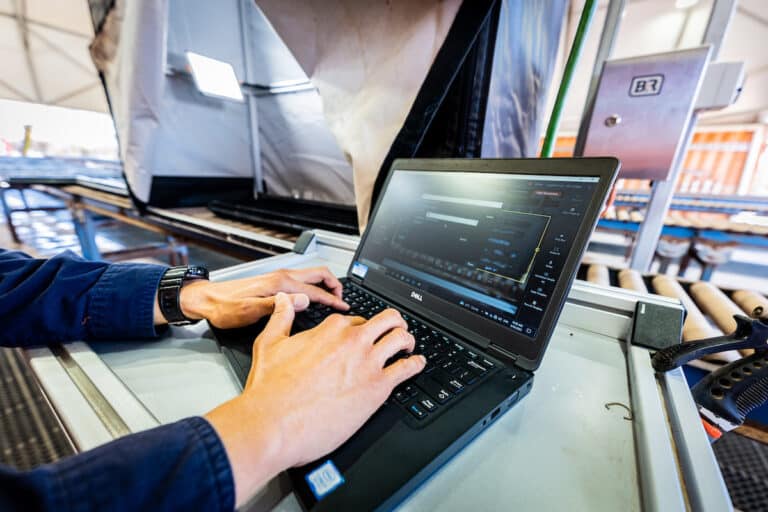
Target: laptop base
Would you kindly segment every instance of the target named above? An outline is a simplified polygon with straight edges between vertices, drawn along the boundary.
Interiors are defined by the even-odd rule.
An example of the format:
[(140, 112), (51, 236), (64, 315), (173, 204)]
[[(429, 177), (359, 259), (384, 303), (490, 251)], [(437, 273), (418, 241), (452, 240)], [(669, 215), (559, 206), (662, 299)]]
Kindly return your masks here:
[[(363, 510), (390, 510), (401, 502), (478, 435), (525, 396), (532, 388), (533, 374), (511, 368), (496, 374), (479, 386), (471, 395), (472, 400), (461, 400), (445, 412), (440, 421), (433, 422), (421, 429), (413, 429), (403, 421), (405, 414), (391, 404), (386, 404), (348, 441), (333, 453), (303, 467), (288, 471), (303, 510), (314, 511)], [(345, 482), (320, 499), (309, 487), (308, 478), (329, 460), (344, 476)]]
[[(303, 467), (290, 470), (289, 475), (302, 507), (308, 511), (355, 510), (389, 510), (403, 500), (488, 426), (531, 391), (533, 379), (532, 372), (512, 367), (503, 367), (463, 393), (454, 397), (451, 406), (441, 412), (437, 421), (418, 423), (390, 398), (349, 441), (327, 456)], [(211, 327), (221, 345), (222, 352), (230, 362), (240, 382), (244, 385), (251, 365), (253, 341), (263, 329), (269, 319), (265, 318), (253, 325), (238, 329), (223, 330)], [(344, 475), (344, 483), (321, 497), (309, 486), (313, 474), (328, 467), (329, 460), (333, 468)], [(300, 332), (312, 326), (304, 314), (298, 314), (292, 332)]]

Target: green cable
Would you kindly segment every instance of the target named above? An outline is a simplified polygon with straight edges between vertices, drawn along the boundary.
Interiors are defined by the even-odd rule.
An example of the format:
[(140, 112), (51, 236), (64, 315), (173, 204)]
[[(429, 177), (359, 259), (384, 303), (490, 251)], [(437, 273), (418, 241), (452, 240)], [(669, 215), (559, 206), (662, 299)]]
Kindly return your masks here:
[(554, 149), (557, 129), (558, 129), (566, 96), (571, 83), (575, 68), (581, 53), (592, 18), (597, 4), (596, 0), (586, 0), (580, 19), (571, 50), (567, 61), (547, 129), (541, 152), (541, 158), (551, 158)]

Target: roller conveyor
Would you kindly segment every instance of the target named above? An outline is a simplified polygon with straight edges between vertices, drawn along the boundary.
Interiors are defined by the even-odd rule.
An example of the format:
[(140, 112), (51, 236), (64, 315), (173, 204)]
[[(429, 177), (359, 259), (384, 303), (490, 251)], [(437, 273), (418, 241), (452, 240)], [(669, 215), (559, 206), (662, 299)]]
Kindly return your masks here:
[[(738, 314), (745, 314), (752, 317), (763, 315), (768, 309), (768, 299), (761, 292), (754, 290), (724, 290), (708, 282), (701, 281), (693, 282), (679, 280), (670, 275), (643, 275), (632, 269), (611, 269), (604, 265), (595, 263), (582, 265), (578, 278), (597, 284), (653, 293), (659, 295), (679, 299), (688, 312), (683, 328), (682, 341), (685, 342), (732, 333), (736, 326), (733, 315)], [(729, 362), (751, 353), (750, 349), (740, 354), (734, 351), (717, 354), (708, 360), (719, 362)]]
[[(670, 206), (670, 211), (714, 212), (732, 215), (747, 211), (752, 211), (763, 214), (768, 213), (768, 199), (759, 197), (681, 194), (674, 197)], [(615, 198), (614, 205), (618, 207), (645, 207), (651, 195), (645, 193), (633, 193), (620, 191)]]
[[(732, 221), (729, 215), (721, 213), (713, 213), (705, 214), (694, 212), (688, 212), (670, 211), (666, 217), (662, 235), (680, 238), (701, 238), (719, 242), (726, 242), (730, 241), (748, 245), (768, 246), (768, 226)], [(617, 230), (635, 232), (639, 229), (639, 225), (644, 219), (645, 215), (642, 209), (615, 205), (608, 208), (598, 224), (598, 229)], [(745, 235), (752, 238), (743, 237), (738, 235)]]

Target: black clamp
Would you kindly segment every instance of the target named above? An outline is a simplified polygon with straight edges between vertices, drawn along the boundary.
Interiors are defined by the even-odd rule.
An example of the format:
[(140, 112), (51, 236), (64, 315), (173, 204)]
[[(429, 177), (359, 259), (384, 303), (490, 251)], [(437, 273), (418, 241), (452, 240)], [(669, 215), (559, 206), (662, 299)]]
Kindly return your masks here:
[(736, 329), (733, 334), (687, 342), (668, 347), (655, 353), (652, 359), (652, 365), (657, 372), (666, 372), (706, 355), (732, 350), (749, 349), (768, 349), (768, 318), (752, 319), (742, 315), (734, 315), (737, 325)]
[(659, 372), (666, 372), (705, 355), (730, 350), (755, 349), (753, 354), (728, 364), (707, 375), (691, 389), (692, 396), (704, 418), (724, 431), (728, 431), (743, 423), (748, 413), (768, 401), (768, 317), (753, 319), (740, 315), (734, 315), (737, 325), (735, 332), (730, 335), (689, 342), (667, 348), (656, 353), (652, 359), (653, 368)]

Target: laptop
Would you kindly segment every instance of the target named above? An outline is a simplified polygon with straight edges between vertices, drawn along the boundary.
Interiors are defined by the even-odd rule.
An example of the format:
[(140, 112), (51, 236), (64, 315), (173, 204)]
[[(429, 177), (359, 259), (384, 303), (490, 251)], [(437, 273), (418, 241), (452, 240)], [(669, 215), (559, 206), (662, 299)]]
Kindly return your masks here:
[[(582, 256), (620, 165), (614, 158), (561, 159), (396, 159), (343, 282), (344, 296), (354, 314), (368, 318), (389, 307), (400, 310), (416, 340), (416, 352), (427, 356), (426, 370), (397, 387), (387, 401), (353, 437), (333, 453), (302, 467), (288, 471), (300, 502), (305, 511), (391, 510), (463, 447), (529, 393)], [(244, 383), (250, 363), (250, 347), (261, 325), (250, 329), (214, 332)], [(294, 330), (299, 331), (315, 326), (334, 311), (324, 305), (313, 305), (295, 318)]]

